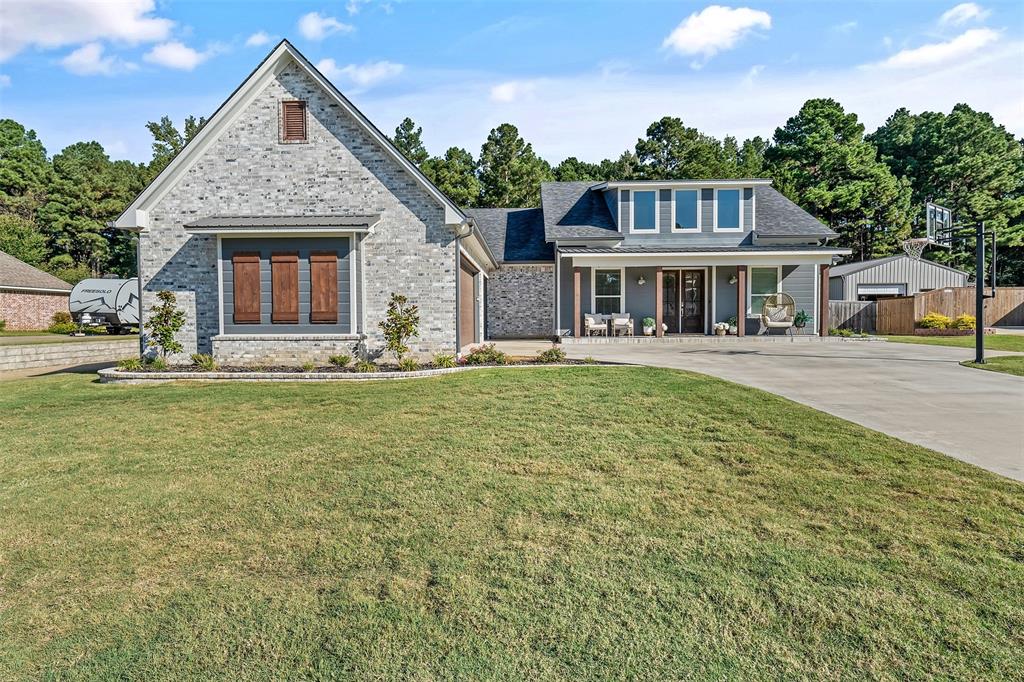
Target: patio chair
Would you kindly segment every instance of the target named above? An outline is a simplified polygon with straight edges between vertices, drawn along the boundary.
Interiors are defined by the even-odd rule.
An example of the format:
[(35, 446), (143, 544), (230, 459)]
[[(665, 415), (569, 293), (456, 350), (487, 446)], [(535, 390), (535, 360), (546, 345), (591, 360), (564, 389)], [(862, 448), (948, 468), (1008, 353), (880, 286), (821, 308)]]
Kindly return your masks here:
[(782, 292), (768, 296), (765, 300), (760, 317), (760, 326), (759, 335), (766, 335), (770, 329), (786, 329), (789, 335), (793, 337), (793, 328), (795, 313), (795, 300), (788, 294)]
[(611, 326), (612, 336), (632, 336), (634, 326), (632, 318), (626, 314), (613, 314), (611, 317)]
[(608, 332), (607, 316), (598, 314), (584, 314), (584, 328), (585, 336), (590, 336), (597, 334), (607, 336)]

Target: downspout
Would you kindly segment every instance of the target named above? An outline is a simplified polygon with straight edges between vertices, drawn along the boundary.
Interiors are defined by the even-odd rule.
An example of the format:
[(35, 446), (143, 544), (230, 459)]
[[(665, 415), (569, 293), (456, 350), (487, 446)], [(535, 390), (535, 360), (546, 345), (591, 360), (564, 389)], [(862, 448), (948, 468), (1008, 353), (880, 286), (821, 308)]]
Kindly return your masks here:
[(456, 228), (455, 271), (455, 311), (456, 315), (455, 336), (455, 351), (457, 356), (460, 354), (462, 346), (461, 331), (461, 326), (459, 323), (459, 316), (461, 308), (461, 246), (462, 240), (472, 235), (476, 229), (475, 221), (471, 218), (465, 218)]

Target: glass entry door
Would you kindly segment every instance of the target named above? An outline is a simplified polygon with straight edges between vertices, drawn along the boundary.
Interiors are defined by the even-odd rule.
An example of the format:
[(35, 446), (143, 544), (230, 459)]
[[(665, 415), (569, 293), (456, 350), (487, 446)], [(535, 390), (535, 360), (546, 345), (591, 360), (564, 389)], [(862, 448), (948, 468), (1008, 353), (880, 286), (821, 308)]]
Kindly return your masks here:
[(663, 323), (667, 326), (666, 333), (676, 334), (680, 333), (679, 296), (680, 298), (679, 271), (671, 270), (665, 270), (663, 273)]
[(682, 272), (682, 298), (680, 307), (682, 319), (680, 325), (682, 333), (704, 333), (704, 270), (687, 270)]
[(705, 313), (704, 270), (663, 270), (663, 320), (667, 328), (666, 332), (671, 334), (686, 333), (704, 333), (705, 329), (704, 311)]

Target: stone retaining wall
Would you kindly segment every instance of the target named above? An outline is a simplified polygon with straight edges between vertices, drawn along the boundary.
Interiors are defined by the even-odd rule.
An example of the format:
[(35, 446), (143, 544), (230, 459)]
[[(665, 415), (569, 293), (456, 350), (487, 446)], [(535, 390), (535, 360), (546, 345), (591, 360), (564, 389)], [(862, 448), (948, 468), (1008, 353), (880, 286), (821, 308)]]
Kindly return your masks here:
[(112, 341), (79, 342), (0, 346), (0, 371), (63, 366), (71, 366), (105, 362), (111, 362), (140, 355), (137, 339)]
[(355, 357), (359, 339), (358, 335), (337, 336), (333, 335), (318, 336), (304, 335), (265, 335), (239, 336), (222, 335), (213, 337), (212, 342), (213, 356), (219, 364), (230, 366), (272, 365), (297, 366), (309, 362), (326, 365), (330, 356), (346, 354)]

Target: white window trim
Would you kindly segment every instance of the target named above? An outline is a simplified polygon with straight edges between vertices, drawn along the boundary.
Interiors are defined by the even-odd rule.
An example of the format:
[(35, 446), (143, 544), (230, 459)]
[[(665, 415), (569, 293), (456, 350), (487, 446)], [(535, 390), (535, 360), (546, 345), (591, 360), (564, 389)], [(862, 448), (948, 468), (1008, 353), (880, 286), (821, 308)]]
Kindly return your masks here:
[[(671, 233), (698, 233), (702, 231), (702, 227), (701, 220), (702, 216), (701, 205), (701, 188), (671, 188)], [(696, 195), (697, 199), (696, 208), (696, 228), (676, 228), (676, 193), (681, 191), (693, 191)]]
[[(783, 266), (781, 265), (758, 265), (748, 266), (748, 280), (746, 284), (746, 315), (752, 315), (752, 293), (753, 271), (759, 269), (777, 269), (777, 282), (776, 293), (783, 293), (782, 283), (783, 284), (782, 272)], [(772, 294), (763, 294), (766, 296)]]
[[(743, 187), (722, 187), (724, 188), (714, 187), (713, 210), (713, 232), (740, 233), (744, 231)], [(738, 228), (723, 228), (718, 226), (718, 208), (719, 204), (718, 195), (721, 190), (730, 191), (738, 191)]]
[[(630, 234), (656, 234), (660, 232), (659, 188), (650, 189), (632, 190), (630, 197)], [(636, 229), (634, 214), (636, 202), (636, 196), (638, 192), (649, 192), (654, 194), (654, 216), (655, 220), (653, 229)]]
[[(596, 274), (598, 270), (607, 271), (618, 271), (620, 278), (620, 285), (619, 306), (618, 313), (622, 315), (625, 311), (625, 294), (626, 290), (625, 271), (625, 267), (595, 267), (591, 269), (591, 305), (590, 310), (591, 314), (596, 314)], [(612, 298), (612, 296), (602, 296), (602, 298)]]

